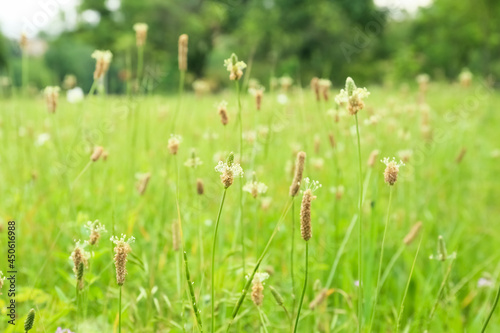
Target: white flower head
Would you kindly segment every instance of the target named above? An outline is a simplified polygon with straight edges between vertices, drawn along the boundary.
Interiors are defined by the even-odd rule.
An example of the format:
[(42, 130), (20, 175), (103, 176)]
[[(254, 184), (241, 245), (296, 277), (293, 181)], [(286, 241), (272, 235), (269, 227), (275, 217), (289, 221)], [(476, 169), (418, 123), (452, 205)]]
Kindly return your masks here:
[(43, 133), (39, 134), (35, 142), (35, 146), (41, 146), (45, 144), (46, 142), (50, 140), (50, 134), (48, 133)]
[(322, 184), (319, 183), (319, 181), (313, 180), (312, 181), (309, 177), (305, 177), (307, 178), (304, 178), (305, 190), (310, 190), (313, 192), (322, 187)]
[(258, 272), (254, 274), (253, 281), (254, 283), (258, 282), (263, 283), (265, 280), (269, 278), (269, 274), (266, 272)]
[(266, 193), (268, 188), (264, 183), (256, 181), (255, 176), (254, 175), (254, 179), (246, 183), (243, 187), (243, 191), (245, 191), (249, 193), (256, 199), (259, 194), (263, 194)]
[(335, 97), (335, 102), (340, 106), (346, 106), (348, 111), (351, 115), (355, 115), (358, 111), (364, 108), (364, 104), (363, 99), (367, 98), (370, 94), (366, 88), (357, 88), (352, 78), (348, 77), (346, 81), (345, 89), (341, 89), (340, 93)]
[(66, 94), (67, 101), (72, 104), (77, 103), (83, 100), (84, 99), (84, 95), (83, 91), (80, 87), (76, 87), (72, 89), (69, 89)]
[(238, 57), (233, 53), (230, 58), (224, 60), (224, 65), (226, 68), (229, 73), (230, 71), (230, 80), (238, 80), (242, 77), (243, 73), (243, 69), (244, 69), (248, 66), (242, 61), (238, 61)]
[(127, 239), (127, 237), (125, 234), (121, 234), (121, 236), (120, 237), (116, 236), (112, 236), (110, 239), (110, 241), (114, 243), (117, 246), (125, 246), (125, 244), (129, 245), (135, 242), (135, 238), (132, 236)]
[(215, 171), (221, 173), (220, 177), (223, 184), (227, 189), (233, 182), (235, 177), (242, 177), (244, 173), (242, 168), (238, 163), (234, 163), (234, 154), (230, 153), (228, 157), (226, 162), (219, 161), (215, 168)]
[(84, 227), (90, 231), (90, 232), (94, 232), (105, 233), (107, 232), (105, 225), (99, 222), (99, 220), (95, 220), (94, 222), (90, 221), (87, 222)]

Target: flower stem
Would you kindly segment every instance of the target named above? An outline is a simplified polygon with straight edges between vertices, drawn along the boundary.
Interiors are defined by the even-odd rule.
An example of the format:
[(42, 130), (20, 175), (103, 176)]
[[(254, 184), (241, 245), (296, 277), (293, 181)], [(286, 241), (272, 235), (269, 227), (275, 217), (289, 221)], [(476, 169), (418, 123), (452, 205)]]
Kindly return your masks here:
[(119, 286), (119, 333), (121, 333), (121, 315), (122, 309), (121, 311), (122, 295), (122, 286)]
[(299, 303), (299, 307), (298, 307), (296, 319), (294, 329), (294, 333), (297, 332), (298, 325), (300, 317), (300, 314), (307, 285), (308, 271), (308, 241), (306, 241), (306, 245), (305, 264), (305, 275), (303, 288), (301, 296)]
[(291, 270), (292, 292), (292, 297), (293, 301), (292, 312), (292, 316), (293, 316), (295, 309), (295, 291), (294, 270), (294, 247), (295, 247), (294, 243), (295, 235), (295, 197), (292, 197), (292, 224), (291, 231), (292, 229), (291, 244), (291, 251), (290, 256), (291, 266)]
[(183, 251), (184, 260), (185, 266), (186, 280), (188, 285), (193, 309), (197, 322), (200, 332), (203, 332), (202, 322), (200, 314), (200, 310), (198, 308), (197, 304), (194, 290), (193, 283), (191, 280), (189, 268), (188, 263), (187, 255), (186, 251)]
[(481, 333), (484, 333), (493, 314), (499, 301), (500, 297), (500, 286), (495, 297), (494, 303), (488, 316), (485, 322), (481, 331)]
[(379, 264), (375, 294), (374, 300), (372, 308), (372, 313), (369, 326), (368, 332), (371, 332), (373, 321), (375, 316), (378, 297), (381, 288), (380, 281), (382, 269), (384, 250), (385, 241), (389, 218), (392, 199), (393, 186), (390, 186), (389, 199), (388, 207), (387, 212), (382, 241), (381, 248), (381, 252)]
[(215, 276), (214, 272), (215, 260), (215, 253), (217, 236), (220, 219), (222, 210), (227, 192), (227, 188), (224, 188), (224, 190), (216, 222), (213, 240), (212, 254), (211, 271), (211, 312), (212, 328), (212, 332), (215, 332)]
[(363, 239), (362, 216), (362, 198), (363, 194), (362, 171), (362, 166), (361, 153), (360, 140), (358, 119), (357, 114), (355, 114), (356, 124), (356, 128), (358, 148), (359, 172), (359, 190), (358, 213), (359, 220), (358, 229), (358, 279), (359, 283), (358, 292), (358, 332), (360, 333), (362, 331), (363, 311), (363, 270), (362, 272), (363, 264)]
[[(246, 267), (245, 256), (244, 236), (245, 234), (244, 230), (243, 217), (243, 177), (239, 182), (240, 186), (239, 187), (240, 198), (239, 207), (239, 221), (241, 229), (240, 232), (241, 249), (242, 259), (242, 263), (243, 273), (245, 274)], [(239, 80), (235, 81), (236, 86), (236, 90), (238, 102), (238, 111), (239, 133), (239, 146), (240, 164), (242, 163), (243, 157), (243, 153), (242, 149), (243, 145), (242, 122), (242, 112)]]

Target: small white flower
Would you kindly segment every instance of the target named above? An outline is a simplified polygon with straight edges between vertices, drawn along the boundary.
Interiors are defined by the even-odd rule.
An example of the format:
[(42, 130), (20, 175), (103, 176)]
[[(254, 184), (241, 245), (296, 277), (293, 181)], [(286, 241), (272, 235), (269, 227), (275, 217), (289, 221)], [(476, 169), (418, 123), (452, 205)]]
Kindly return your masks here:
[(262, 194), (266, 193), (268, 188), (264, 183), (255, 181), (256, 180), (254, 180), (247, 182), (243, 187), (243, 191), (245, 191), (249, 193), (255, 198), (260, 194)]
[(288, 104), (289, 99), (288, 98), (286, 94), (279, 94), (277, 97), (277, 102), (282, 105), (284, 105)]
[(128, 238), (128, 240), (126, 239), (126, 235), (122, 233), (120, 238), (117, 236), (112, 236), (110, 239), (111, 242), (118, 246), (122, 246), (125, 244), (129, 244), (129, 245), (135, 242), (135, 238), (132, 236)]
[(235, 163), (233, 163), (230, 167), (227, 163), (220, 161), (219, 161), (215, 168), (215, 171), (220, 173), (222, 174), (227, 172), (231, 172), (234, 177), (242, 177), (244, 173), (243, 170), (239, 164)]
[(489, 279), (485, 278), (480, 278), (477, 283), (477, 287), (480, 288), (486, 288), (491, 287), (493, 286), (493, 282)]
[(75, 87), (75, 88), (68, 90), (66, 96), (68, 102), (74, 104), (79, 102), (83, 100), (84, 99), (84, 95), (83, 90), (79, 87)]
[(312, 180), (311, 181), (309, 177), (305, 177), (307, 178), (304, 178), (305, 188), (305, 190), (309, 190), (309, 189), (313, 192), (322, 187), (322, 184), (319, 183), (319, 181)]
[(253, 278), (253, 282), (255, 283), (258, 282), (262, 283), (263, 282), (267, 279), (269, 278), (269, 274), (265, 272), (260, 273), (259, 271), (257, 274), (256, 272)]
[(335, 97), (335, 102), (340, 106), (346, 106), (348, 111), (352, 115), (356, 114), (358, 111), (364, 108), (364, 104), (363, 99), (367, 98), (370, 94), (366, 88), (357, 88), (352, 78), (348, 77), (346, 81), (345, 89), (341, 89), (340, 93)]
[(90, 221), (88, 221), (84, 227), (90, 231), (95, 231), (101, 233), (106, 233), (107, 231), (105, 225), (104, 225), (98, 221), (100, 220), (95, 220), (94, 222)]
[(35, 146), (41, 146), (45, 144), (49, 139), (50, 141), (50, 134), (48, 133), (43, 133), (39, 134), (35, 142)]

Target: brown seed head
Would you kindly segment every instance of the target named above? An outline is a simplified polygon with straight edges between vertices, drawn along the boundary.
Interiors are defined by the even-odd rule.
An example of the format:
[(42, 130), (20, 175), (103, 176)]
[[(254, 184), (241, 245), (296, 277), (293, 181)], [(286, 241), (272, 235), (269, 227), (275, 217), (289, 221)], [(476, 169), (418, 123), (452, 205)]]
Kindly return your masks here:
[(460, 164), (464, 157), (467, 151), (468, 150), (464, 147), (463, 147), (456, 158), (456, 160), (455, 160), (457, 164)]
[(128, 254), (131, 252), (131, 248), (129, 244), (125, 242), (120, 243), (122, 244), (117, 244), (114, 248), (115, 255), (114, 259), (116, 271), (116, 276), (117, 283), (120, 287), (124, 284), (127, 273), (126, 267), (127, 259)]
[(135, 23), (133, 27), (136, 33), (136, 43), (137, 47), (141, 47), (145, 45), (146, 39), (147, 37), (148, 25), (144, 23)]
[(396, 159), (390, 160), (388, 159), (390, 158), (384, 158), (383, 163), (386, 164), (386, 168), (384, 172), (384, 179), (386, 183), (390, 185), (394, 185), (397, 180), (400, 166), (404, 165), (403, 161), (398, 163), (394, 160)]
[(178, 60), (179, 70), (182, 71), (186, 71), (187, 69), (187, 64), (188, 44), (188, 36), (187, 34), (183, 34), (179, 36), (178, 45)]
[(377, 158), (379, 154), (379, 150), (373, 150), (370, 155), (368, 161), (368, 165), (369, 167), (373, 167)]
[(322, 303), (324, 302), (328, 295), (328, 289), (324, 288), (322, 289), (321, 289), (314, 299), (310, 302), (309, 307), (309, 309), (313, 310), (317, 307)]
[(410, 245), (418, 235), (422, 227), (422, 222), (418, 221), (415, 225), (414, 224), (408, 234), (404, 237), (403, 241), (405, 245)]
[(224, 126), (228, 124), (229, 119), (228, 118), (228, 113), (226, 108), (227, 104), (223, 102), (219, 104), (218, 109), (218, 113), (220, 116), (221, 122)]
[(25, 51), (28, 45), (28, 40), (27, 35), (23, 32), (21, 35), (19, 42), (19, 44), (22, 50)]
[(311, 204), (315, 197), (313, 194), (311, 189), (307, 189), (303, 195), (300, 213), (301, 227), (301, 235), (304, 240), (307, 241), (311, 238), (312, 234), (311, 219)]
[(335, 148), (336, 144), (334, 135), (333, 133), (329, 133), (329, 141), (332, 148)]
[(297, 157), (296, 161), (294, 178), (290, 187), (289, 193), (292, 197), (296, 196), (300, 188), (300, 185), (303, 177), (304, 167), (305, 165), (306, 153), (302, 151), (297, 153)]
[(91, 156), (91, 160), (94, 162), (96, 162), (101, 156), (103, 152), (103, 147), (101, 146), (96, 146), (93, 151), (92, 155)]
[(202, 179), (197, 179), (197, 183), (196, 186), (198, 195), (203, 195), (204, 193), (204, 184)]
[(139, 182), (137, 186), (137, 190), (139, 194), (139, 195), (143, 195), (145, 192), (148, 186), (149, 181), (151, 177), (151, 175), (150, 173), (146, 173)]
[(317, 101), (320, 101), (321, 97), (320, 95), (319, 78), (315, 77), (313, 77), (310, 84), (313, 91), (314, 91), (316, 98)]

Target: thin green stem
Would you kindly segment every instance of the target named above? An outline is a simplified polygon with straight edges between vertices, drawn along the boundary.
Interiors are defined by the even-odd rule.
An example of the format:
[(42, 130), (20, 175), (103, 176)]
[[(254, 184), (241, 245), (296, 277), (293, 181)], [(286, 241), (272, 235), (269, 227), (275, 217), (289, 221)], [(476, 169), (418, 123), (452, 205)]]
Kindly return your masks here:
[(138, 50), (137, 77), (137, 88), (140, 89), (141, 81), (142, 81), (143, 65), (144, 51), (144, 47), (142, 46), (138, 46)]
[(97, 87), (97, 79), (94, 79), (93, 83), (88, 94), (90, 96), (92, 96), (94, 93)]
[[(239, 187), (240, 202), (239, 203), (239, 221), (241, 229), (240, 232), (241, 252), (242, 258), (242, 262), (243, 274), (246, 270), (245, 247), (244, 242), (245, 231), (244, 233), (243, 214), (243, 178), (241, 178), (239, 182), (240, 186)], [(239, 80), (236, 80), (235, 83), (238, 102), (238, 111), (239, 133), (239, 146), (240, 164), (243, 160), (243, 137), (242, 116), (242, 112), (240, 91), (240, 87)]]
[(194, 284), (191, 280), (188, 262), (187, 255), (186, 251), (183, 251), (184, 260), (185, 268), (186, 279), (188, 286), (191, 299), (191, 301), (193, 309), (200, 332), (203, 332), (202, 319), (201, 321), (200, 311), (197, 305), (194, 289)]
[(374, 318), (376, 313), (376, 309), (378, 298), (380, 291), (381, 287), (380, 282), (382, 271), (383, 260), (385, 243), (388, 224), (389, 220), (392, 198), (393, 186), (390, 186), (389, 199), (388, 207), (387, 212), (382, 241), (381, 247), (381, 251), (379, 264), (375, 294), (374, 301), (372, 307), (372, 313), (369, 326), (368, 332), (371, 332), (372, 327)]
[(23, 93), (26, 94), (27, 94), (28, 88), (28, 79), (29, 75), (28, 68), (28, 57), (27, 53), (25, 49), (23, 49), (22, 52), (22, 81)]
[(427, 328), (428, 328), (431, 322), (435, 312), (439, 304), (439, 301), (444, 290), (446, 285), (447, 280), (451, 272), (452, 265), (453, 263), (453, 258), (452, 260), (443, 276), (443, 280), (438, 291), (434, 305), (429, 315), (427, 323)]
[(215, 332), (215, 273), (214, 269), (215, 267), (215, 253), (217, 236), (220, 219), (222, 210), (227, 192), (227, 188), (224, 188), (223, 194), (220, 205), (215, 226), (213, 241), (212, 253), (211, 270), (211, 314), (212, 328), (212, 332)]
[(360, 139), (358, 119), (357, 114), (355, 115), (356, 125), (357, 141), (358, 145), (359, 175), (359, 190), (358, 213), (359, 218), (358, 231), (358, 279), (359, 283), (358, 292), (358, 332), (361, 333), (362, 329), (363, 315), (363, 255), (363, 238), (362, 215), (362, 202), (363, 194), (362, 171), (362, 165), (361, 154)]
[(122, 302), (122, 286), (119, 286), (119, 333), (121, 333), (121, 320), (122, 306), (121, 308)]
[(489, 314), (482, 328), (481, 333), (484, 333), (493, 314), (498, 304), (500, 297), (500, 288), (499, 286), (493, 305)]
[(74, 180), (71, 186), (72, 189), (76, 183), (82, 175), (83, 175), (93, 162), (92, 160), (87, 163), (87, 164), (83, 169), (77, 176)]
[(294, 269), (294, 250), (295, 244), (294, 246), (295, 234), (295, 197), (292, 197), (292, 222), (291, 233), (292, 233), (291, 240), (291, 251), (290, 255), (291, 267), (292, 292), (293, 305), (292, 308), (292, 315), (294, 314), (295, 308), (295, 290)]
[(294, 329), (294, 333), (297, 332), (298, 325), (300, 317), (300, 314), (307, 285), (308, 273), (308, 241), (306, 241), (306, 245), (305, 264), (305, 275), (303, 288), (301, 296), (299, 303), (299, 307), (298, 307), (296, 319)]
[(404, 310), (404, 305), (405, 301), (409, 288), (409, 287), (414, 269), (418, 255), (420, 250), (422, 239), (423, 238), (421, 238), (416, 252), (410, 272), (407, 283), (405, 289), (400, 307), (400, 311), (399, 311), (397, 320), (396, 329), (396, 333), (400, 332), (399, 331), (401, 318)]

